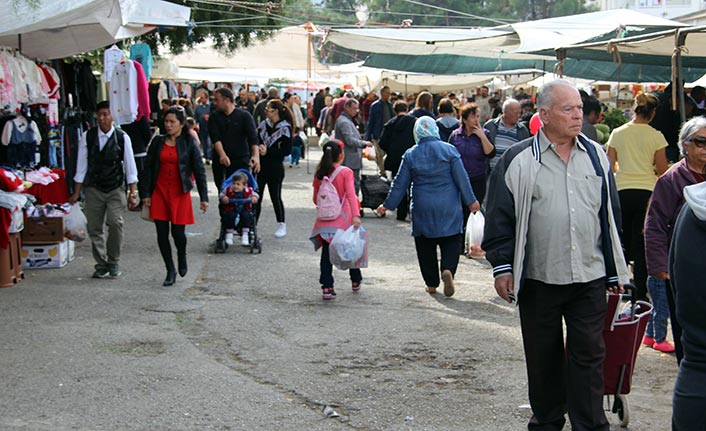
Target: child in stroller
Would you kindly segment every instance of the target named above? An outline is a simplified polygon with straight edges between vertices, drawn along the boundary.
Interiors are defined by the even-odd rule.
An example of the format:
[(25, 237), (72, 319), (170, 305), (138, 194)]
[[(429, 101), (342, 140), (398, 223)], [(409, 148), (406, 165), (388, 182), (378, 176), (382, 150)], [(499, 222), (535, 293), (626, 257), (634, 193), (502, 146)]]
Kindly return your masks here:
[(242, 233), (241, 245), (250, 246), (251, 252), (256, 248), (261, 251), (257, 236), (253, 206), (258, 201), (257, 184), (253, 175), (248, 170), (240, 169), (235, 172), (222, 184), (219, 199), (224, 211), (223, 224), (221, 231), (225, 233), (225, 245), (233, 245), (233, 239), (236, 229)]

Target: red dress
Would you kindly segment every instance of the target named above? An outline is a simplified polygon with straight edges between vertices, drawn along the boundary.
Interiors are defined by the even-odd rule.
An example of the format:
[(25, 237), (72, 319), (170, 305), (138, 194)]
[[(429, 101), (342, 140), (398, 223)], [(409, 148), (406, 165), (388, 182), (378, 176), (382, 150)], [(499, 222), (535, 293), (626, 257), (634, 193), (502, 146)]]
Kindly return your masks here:
[(174, 224), (183, 225), (187, 225), (194, 224), (194, 217), (191, 197), (191, 193), (184, 193), (181, 179), (179, 171), (178, 156), (176, 146), (173, 147), (165, 144), (162, 149), (159, 157), (160, 163), (157, 179), (151, 198), (150, 217), (154, 220), (168, 221)]

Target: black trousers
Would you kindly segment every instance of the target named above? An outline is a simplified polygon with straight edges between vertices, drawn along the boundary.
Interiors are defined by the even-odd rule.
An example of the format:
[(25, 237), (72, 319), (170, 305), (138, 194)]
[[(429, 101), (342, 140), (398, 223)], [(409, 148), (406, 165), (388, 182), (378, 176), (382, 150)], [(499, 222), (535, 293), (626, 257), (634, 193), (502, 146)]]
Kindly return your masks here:
[[(565, 285), (552, 285), (534, 280), (526, 280), (519, 293), (519, 309), (528, 376), (529, 397), (533, 415), (528, 425), (529, 430), (561, 430), (565, 422), (564, 414), (567, 409), (573, 431), (600, 430), (609, 431), (609, 426), (602, 405), (604, 391), (603, 370), (605, 347), (602, 334), (606, 309), (606, 290), (604, 278), (590, 282)], [(566, 347), (564, 341), (562, 317), (567, 327)]]
[[(422, 236), (415, 236), (415, 245), (419, 264), (423, 279), (427, 287), (438, 287), (440, 283), (440, 273), (448, 269), (455, 275), (459, 260), (459, 255), (463, 241), (463, 237), (460, 233), (449, 237), (429, 238)], [(441, 264), (439, 269), (439, 264), (437, 252), (437, 246), (441, 251)]]
[(285, 222), (285, 211), (282, 196), (282, 185), (285, 174), (284, 165), (280, 162), (278, 163), (266, 162), (261, 165), (261, 169), (257, 176), (257, 180), (260, 194), (260, 198), (255, 205), (255, 216), (257, 221), (259, 219), (265, 188), (269, 189), (269, 194), (274, 210), (277, 222), (281, 223)]
[(621, 237), (622, 245), (625, 251), (625, 257), (628, 262), (633, 260), (633, 278), (636, 289), (636, 298), (644, 301), (647, 297), (647, 275), (644, 238), (644, 222), (648, 203), (652, 193), (646, 190), (630, 189), (619, 191), (622, 219), (622, 232)]

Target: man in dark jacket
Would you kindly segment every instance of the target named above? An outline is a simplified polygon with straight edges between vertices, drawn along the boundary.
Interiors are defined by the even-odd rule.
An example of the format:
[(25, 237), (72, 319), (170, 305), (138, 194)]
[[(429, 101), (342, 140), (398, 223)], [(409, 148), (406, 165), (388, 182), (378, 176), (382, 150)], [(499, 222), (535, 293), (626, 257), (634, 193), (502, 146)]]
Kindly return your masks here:
[[(404, 153), (415, 144), (413, 132), (416, 119), (407, 114), (407, 104), (403, 101), (396, 101), (393, 106), (393, 110), (396, 116), (387, 122), (384, 126), (379, 141), (379, 145), (387, 154), (384, 163), (384, 168), (392, 172), (393, 179), (397, 175)], [(404, 221), (408, 213), (409, 199), (409, 193), (407, 193), (398, 206), (396, 216), (397, 220)]]
[(485, 123), (484, 128), (489, 131), (488, 139), (495, 147), (496, 155), (489, 161), (491, 172), (506, 150), (513, 145), (532, 136), (526, 126), (518, 121), (521, 113), (521, 105), (517, 100), (511, 99), (507, 99), (502, 106), (502, 115), (497, 118), (492, 119)]

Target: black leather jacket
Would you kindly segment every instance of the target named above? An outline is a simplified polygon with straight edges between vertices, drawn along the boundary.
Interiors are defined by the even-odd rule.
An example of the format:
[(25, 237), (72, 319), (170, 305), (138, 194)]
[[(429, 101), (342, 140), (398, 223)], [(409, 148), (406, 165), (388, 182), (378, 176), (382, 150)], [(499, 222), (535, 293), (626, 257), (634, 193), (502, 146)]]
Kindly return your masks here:
[[(179, 169), (184, 193), (187, 193), (193, 189), (194, 185), (192, 179), (192, 173), (195, 178), (197, 188), (201, 202), (208, 202), (207, 182), (205, 170), (199, 149), (196, 143), (191, 139), (184, 139), (184, 135), (177, 137), (176, 146), (179, 162)], [(155, 187), (159, 171), (160, 163), (160, 154), (165, 143), (166, 135), (161, 135), (154, 138), (148, 148), (145, 169), (146, 194), (143, 198), (150, 197)]]

